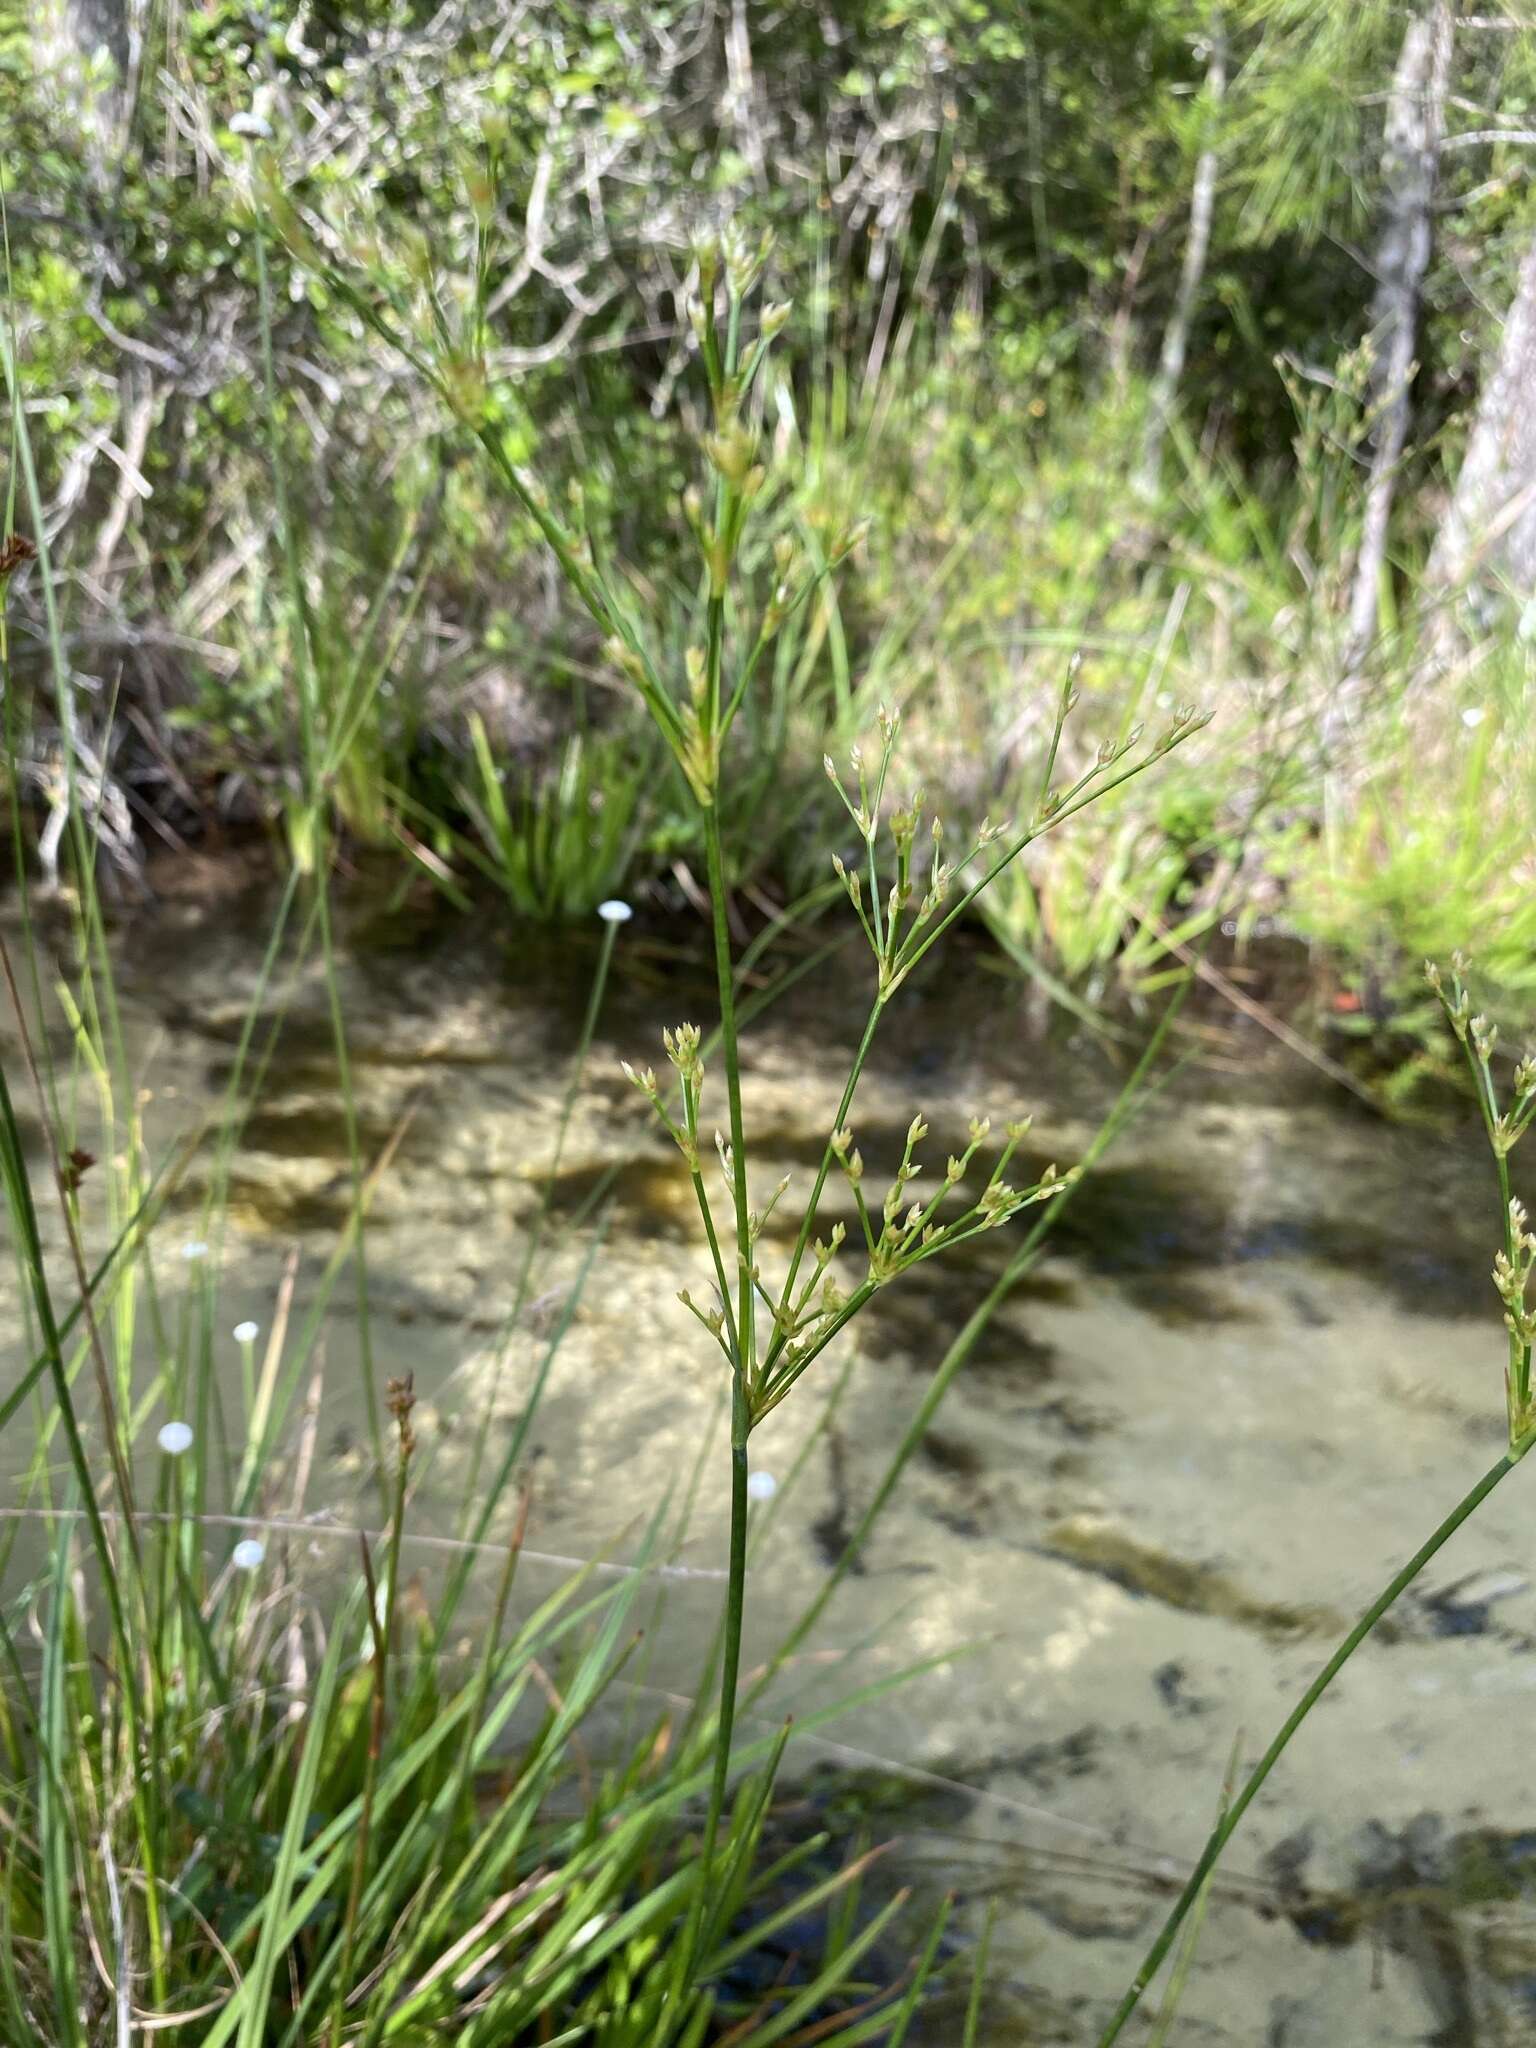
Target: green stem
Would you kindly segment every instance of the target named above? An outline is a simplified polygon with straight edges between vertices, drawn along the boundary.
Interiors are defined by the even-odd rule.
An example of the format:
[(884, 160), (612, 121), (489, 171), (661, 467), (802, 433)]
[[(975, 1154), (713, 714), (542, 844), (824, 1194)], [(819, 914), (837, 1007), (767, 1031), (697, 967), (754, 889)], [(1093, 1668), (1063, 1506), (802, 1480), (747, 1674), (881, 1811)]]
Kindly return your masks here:
[[(801, 1264), (815, 1228), (820, 1201), (835, 1156), (830, 1141), (825, 1148), (790, 1260), (780, 1302), (781, 1311), (788, 1308)], [(870, 1012), (861, 1041), (853, 1059), (834, 1121), (834, 1131), (844, 1127), (867, 1059), (883, 1014), (884, 1001), (878, 997)], [(765, 1371), (775, 1363), (787, 1340), (780, 1334), (771, 1340), (765, 1364)]]
[[(750, 1687), (744, 1706), (750, 1710), (811, 1633), (837, 1589), (853, 1567), (955, 1379), (998, 1309), (1034, 1264), (1054, 1222), (1080, 1183), (1071, 1182), (1042, 1210), (1004, 1270), (950, 1344), (876, 1492), (821, 1588)], [(1100, 1160), (1151, 1091), (1145, 1085), (1194, 979), (1187, 974), (1164, 1010), (1136, 1066), (1081, 1161), (1086, 1171)]]
[(727, 1082), (739, 1267), (738, 1314), (732, 1369), (731, 1460), (731, 1514), (723, 1648), (713, 1770), (697, 1883), (686, 1939), (682, 1995), (685, 2002), (693, 1982), (730, 1771), (745, 1607), (748, 1519), (748, 1438), (751, 1420), (749, 1394), (755, 1320), (751, 1275), (751, 1247), (748, 1223), (747, 1164), (740, 1087), (739, 1046), (718, 817), (712, 805), (704, 817), (708, 875), (721, 1017), (721, 1042)]
[(349, 1995), (362, 1895), (368, 1868), (374, 1801), (383, 1746), (389, 1659), (393, 1637), (409, 1460), (409, 1441), (403, 1424), (388, 1537), (385, 1612), (381, 1623), (378, 1611), (378, 1594), (366, 1536), (360, 1536), (363, 1569), (369, 1604), (369, 1623), (374, 1653), (373, 1689), (370, 1709), (369, 1736), (350, 1884), (343, 1923), (341, 1956), (335, 1984), (330, 2020), (330, 2048), (339, 2048), (346, 2004)]
[[(726, 1077), (737, 1244), (738, 1280), (738, 1314), (736, 1380), (743, 1398), (749, 1390), (755, 1363), (755, 1320), (751, 1278), (752, 1248), (750, 1239), (747, 1158), (741, 1095), (738, 1033), (735, 1012), (734, 978), (726, 911), (726, 890), (718, 815), (713, 804), (705, 811), (705, 839), (721, 1026), (722, 1051)], [(737, 1441), (733, 1422), (733, 1444)]]
[[(726, 1794), (734, 1729), (744, 1617), (748, 1518), (748, 1455), (746, 1443), (732, 1443), (732, 1492), (727, 1597), (718, 1730), (702, 1860), (701, 1895), (707, 1897), (707, 1882)], [(733, 1434), (737, 1421), (733, 1412)]]
[(1162, 756), (1154, 751), (1108, 779), (1086, 789), (1096, 771), (1081, 779), (1050, 817), (1024, 832), (1003, 855), (956, 901), (919, 941), (915, 927), (901, 948), (896, 965), (903, 980), (948, 929), (1031, 844), (1110, 792), (1143, 772)]
[(1183, 1922), (1252, 1801), (1289, 1744), (1329, 1686), (1386, 1613), (1446, 1543), (1512, 1469), (1536, 1439), (1530, 1435), (1500, 1458), (1441, 1522), (1429, 1538), (1368, 1607), (1298, 1701), (1229, 1809), (1211, 1832), (1197, 1864), (1098, 2044), (1098, 2048), (1111, 2048), (1170, 1949)]

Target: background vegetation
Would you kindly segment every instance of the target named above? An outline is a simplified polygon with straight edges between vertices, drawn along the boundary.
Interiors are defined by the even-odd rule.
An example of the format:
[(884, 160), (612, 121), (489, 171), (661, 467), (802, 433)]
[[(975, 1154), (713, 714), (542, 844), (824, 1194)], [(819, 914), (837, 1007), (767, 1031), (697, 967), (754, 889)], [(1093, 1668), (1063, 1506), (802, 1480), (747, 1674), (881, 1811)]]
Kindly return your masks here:
[[(1075, 649), (1092, 740), (1189, 696), (1216, 712), (1212, 731), (1154, 791), (1129, 793), (1070, 854), (1036, 861), (990, 914), (1003, 948), (1046, 989), (1100, 1003), (1156, 975), (1168, 927), (1186, 939), (1213, 920), (1305, 940), (1339, 1017), (1418, 1030), (1402, 964), (1469, 938), (1513, 1001), (1529, 991), (1529, 902), (1530, 394), (1495, 389), (1536, 290), (1531, 189), (1536, 53), (1520, 4), (1471, 16), (1445, 3), (1141, 0), (999, 9), (963, 0), (876, 0), (826, 11), (737, 0), (265, 9), (53, 0), (0, 11), (12, 321), (31, 409), (79, 710), (73, 740), (43, 663), (35, 587), (19, 587), (23, 812), (44, 847), (65, 744), (102, 788), (103, 837), (126, 877), (159, 848), (283, 821), (305, 771), (282, 499), (296, 529), (330, 809), (349, 849), (382, 848), (460, 887), (487, 868), (532, 915), (569, 916), (619, 885), (689, 898), (700, 858), (677, 783), (659, 771), (637, 704), (556, 582), (531, 526), (488, 499), (463, 435), (324, 279), (338, 255), (450, 309), (485, 270), (489, 354), (542, 469), (580, 491), (593, 537), (680, 594), (690, 542), (678, 501), (699, 421), (681, 373), (695, 344), (681, 313), (695, 231), (726, 216), (775, 231), (770, 287), (797, 310), (762, 405), (775, 457), (766, 527), (815, 541), (857, 510), (875, 522), (848, 580), (787, 634), (740, 742), (751, 774), (728, 854), (735, 882), (781, 900), (822, 875), (839, 827), (818, 764), (879, 696), (902, 703), (930, 785), (963, 814), (1007, 810)], [(263, 405), (261, 237), (251, 195), (266, 185), (273, 409)], [(1467, 462), (1480, 423), (1499, 453)]]
[[(836, 1129), (760, 1350), (754, 1270), (718, 1247), (753, 1242), (734, 1010), (768, 1000), (759, 939), (837, 899), (828, 857), (864, 842), (879, 993), (844, 1108), (882, 1003), (931, 942), (901, 933), (922, 799), (882, 808), (855, 759), (845, 806), (825, 773), (889, 706), (944, 830), (917, 853), (918, 922), (967, 912), (1040, 1000), (1100, 1025), (1158, 996), (1213, 935), (1235, 990), (1287, 939), (1332, 1029), (1377, 1039), (1409, 1080), (1459, 1037), (1498, 1163), (1510, 1340), (1509, 1448), (1348, 1636), (1226, 1810), (1106, 2041), (1196, 1909), (1223, 1843), (1322, 1689), (1414, 1574), (1530, 1449), (1531, 1239), (1505, 1164), (1536, 1103), (1531, 1061), (1495, 1095), (1496, 1018), (1527, 1013), (1536, 966), (1528, 699), (1536, 567), (1536, 50), (1519, 7), (1247, 0), (1221, 5), (875, 0), (827, 11), (738, 0), (180, 7), (171, 0), (0, 0), (7, 404), (3, 779), (20, 867), (69, 894), (72, 970), (49, 991), (23, 897), (16, 1078), (0, 1074), (0, 1156), (30, 1359), (0, 1416), (36, 1420), (0, 1562), (28, 1575), (1, 1626), (0, 2038), (82, 2043), (176, 2023), (207, 2043), (854, 2043), (961, 2026), (942, 1911), (885, 1945), (903, 1905), (821, 1835), (775, 1836), (776, 1738), (731, 1745), (751, 1517), (746, 1438), (869, 1291), (939, 1244), (920, 1205), (900, 1219), (919, 1117), (876, 1236), (848, 1131)], [(528, 1615), (512, 1600), (525, 1529), (519, 1460), (599, 1227), (508, 1447), (480, 1432), (463, 1525), (432, 1614), (396, 1612), (416, 1442), (409, 1380), (378, 1389), (366, 1340), (365, 1212), (395, 1141), (364, 1157), (334, 971), (330, 890), (366, 864), (468, 907), (494, 889), (523, 917), (568, 921), (615, 895), (713, 915), (733, 1218), (718, 1232), (698, 1160), (699, 1033), (674, 1033), (687, 1160), (721, 1292), (712, 1318), (732, 1392), (730, 1597), (695, 1697), (650, 1716), (618, 1707), (699, 1477), (655, 1510), (635, 1571), (582, 1572)], [(213, 1371), (213, 1283), (174, 1331), (161, 1316), (151, 1235), (181, 1162), (150, 1159), (116, 1015), (104, 893), (154, 893), (169, 862), (243, 838), (266, 846), (285, 883), (212, 1144), (209, 1238), (276, 1027), (261, 999), (285, 947), (323, 963), (350, 1151), (350, 1214), (301, 1328), (242, 1326), (238, 1398)], [(270, 1509), (306, 1458), (300, 1384), (341, 1274), (354, 1276), (380, 1525), (350, 1591), (299, 1583)], [(962, 1235), (1039, 1201), (1040, 1219), (954, 1340), (868, 1513), (780, 1659), (814, 1623), (993, 1307), (1026, 1271), (1070, 1179), (1008, 1189), (1005, 1152)], [(792, 1295), (834, 1162), (864, 1222), (870, 1271), (853, 1294)], [(1453, 976), (1442, 1011), (1414, 991), (1424, 953), (1475, 950), (1486, 1016)], [(563, 1134), (626, 904), (611, 901)], [(543, 1249), (547, 1204), (522, 1248), (515, 1320)], [(732, 601), (698, 571), (728, 528)], [(1156, 1053), (1157, 1037), (1089, 1156), (1113, 1137)], [(471, 1565), (495, 1541), (501, 1572), (487, 1611)], [(873, 885), (883, 825), (894, 835), (896, 894)], [(468, 1657), (451, 1634), (462, 1610), (488, 1622)], [(976, 854), (1017, 845), (981, 894)], [(715, 509), (689, 494), (704, 446)], [(950, 878), (926, 846), (973, 848)], [(1101, 791), (1072, 832), (1043, 828)]]

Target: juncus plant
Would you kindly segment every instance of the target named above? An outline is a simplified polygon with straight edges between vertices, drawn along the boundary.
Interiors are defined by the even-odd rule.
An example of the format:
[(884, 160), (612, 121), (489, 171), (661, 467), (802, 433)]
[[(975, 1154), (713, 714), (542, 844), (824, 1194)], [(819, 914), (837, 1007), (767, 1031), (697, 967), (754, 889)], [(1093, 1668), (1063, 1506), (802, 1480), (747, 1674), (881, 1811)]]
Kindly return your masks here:
[[(342, 274), (338, 286), (374, 328), (410, 359), (482, 444), (497, 474), (546, 540), (571, 590), (602, 631), (605, 658), (638, 694), (669, 751), (698, 814), (711, 911), (723, 1104), (709, 1107), (700, 1027), (686, 1021), (663, 1035), (670, 1087), (649, 1067), (625, 1067), (679, 1149), (693, 1189), (710, 1266), (710, 1296), (680, 1298), (718, 1348), (729, 1385), (730, 1534), (716, 1741), (701, 1855), (706, 1876), (696, 1893), (675, 1994), (687, 2003), (729, 1780), (745, 1606), (751, 1436), (876, 1294), (923, 1263), (1059, 1194), (1074, 1175), (1053, 1165), (1018, 1185), (1007, 1177), (1028, 1120), (1008, 1120), (995, 1147), (988, 1117), (973, 1119), (964, 1148), (927, 1176), (917, 1151), (929, 1128), (916, 1113), (883, 1194), (870, 1194), (852, 1122), (857, 1087), (888, 1004), (936, 943), (1033, 840), (1150, 765), (1205, 722), (1193, 707), (1177, 711), (1163, 734), (1144, 745), (1141, 728), (1101, 748), (1086, 772), (1062, 788), (1053, 781), (1063, 725), (1076, 700), (1070, 677), (1062, 692), (1033, 817), (1016, 827), (989, 821), (954, 846), (920, 794), (894, 799), (899, 715), (882, 711), (871, 748), (855, 750), (845, 777), (830, 757), (826, 764), (859, 841), (855, 859), (835, 863), (873, 955), (872, 1003), (785, 1264), (774, 1274), (764, 1268), (762, 1232), (790, 1191), (785, 1180), (761, 1197), (752, 1180), (720, 815), (729, 798), (732, 731), (775, 636), (861, 544), (859, 524), (840, 529), (811, 557), (783, 533), (756, 579), (741, 568), (742, 540), (768, 476), (757, 403), (764, 364), (791, 308), (756, 300), (772, 250), (733, 227), (696, 241), (687, 313), (709, 402), (700, 480), (685, 491), (679, 510), (699, 556), (694, 631), (678, 676), (663, 672), (659, 634), (639, 606), (636, 589), (587, 529), (581, 491), (554, 496), (525, 459), (530, 430), (488, 366), (474, 291), (454, 324), (448, 297), (403, 274), (370, 293)], [(858, 1214), (857, 1239), (839, 1223), (818, 1234), (828, 1181), (836, 1174)], [(272, 195), (280, 225), (292, 210)]]

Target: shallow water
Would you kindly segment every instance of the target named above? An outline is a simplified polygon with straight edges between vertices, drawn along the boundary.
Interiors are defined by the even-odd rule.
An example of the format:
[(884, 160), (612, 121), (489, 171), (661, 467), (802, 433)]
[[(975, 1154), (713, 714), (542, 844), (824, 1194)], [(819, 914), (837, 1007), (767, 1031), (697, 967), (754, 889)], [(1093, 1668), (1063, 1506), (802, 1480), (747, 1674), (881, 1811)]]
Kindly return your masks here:
[[(1501, 1448), (1502, 1332), (1487, 1275), (1497, 1219), (1491, 1172), (1472, 1134), (1391, 1129), (1238, 1026), (1159, 1094), (1072, 1201), (1045, 1259), (990, 1325), (849, 1583), (763, 1713), (808, 1706), (926, 1659), (939, 1665), (796, 1748), (819, 1789), (902, 1834), (893, 1861), (925, 1887), (957, 1889), (964, 1931), (999, 1897), (989, 2038), (999, 2044), (1090, 2041), (1166, 1908), (1166, 1881), (1204, 1838), (1234, 1743), (1255, 1754), (1342, 1627)], [(341, 977), (365, 1152), (399, 1139), (367, 1224), (368, 1326), (376, 1375), (415, 1370), (425, 1462), (413, 1519), (421, 1571), (459, 1524), (475, 1418), (488, 1406), (504, 1445), (592, 1243), (590, 1201), (604, 1195), (606, 1225), (536, 1423), (532, 1546), (555, 1557), (633, 1554), (647, 1513), (683, 1482), (720, 1409), (720, 1367), (674, 1293), (708, 1293), (687, 1182), (616, 1063), (658, 1061), (660, 1025), (712, 1014), (699, 961), (638, 925), (627, 930), (560, 1164), (532, 1313), (502, 1353), (521, 1247), (546, 1177), (596, 946), (358, 905), (345, 917)], [(1257, 1802), (1223, 1870), (1174, 2039), (1283, 2048), (1519, 2042), (1536, 2031), (1536, 1805), (1527, 1770), (1536, 1672), (1530, 1489), (1519, 1472), (1466, 1529), (1342, 1681)], [(228, 1230), (204, 1258), (185, 1259), (209, 1168), (206, 1146), (182, 1180), (157, 1263), (168, 1324), (205, 1309), (233, 1403), (241, 1316), (269, 1325), (285, 1261), (298, 1250), (293, 1322), (301, 1321), (352, 1201), (323, 978), (311, 967), (279, 978), (286, 1021), (232, 1170)], [(944, 1346), (1007, 1248), (1000, 1233), (977, 1256), (927, 1266), (875, 1299), (853, 1354), (827, 1360), (754, 1440), (755, 1462), (787, 1480), (760, 1535), (748, 1656), (764, 1654), (816, 1589), (895, 1448)], [(896, 1004), (851, 1119), (879, 1190), (919, 1108), (940, 1161), (974, 1113), (1033, 1113), (1032, 1156), (1072, 1162), (1115, 1094), (1118, 1072), (1098, 1051), (1042, 1047), (1016, 990), (961, 951)], [(261, 906), (169, 902), (119, 938), (125, 1029), (157, 1154), (216, 1111), (261, 957)], [(758, 1189), (795, 1176), (763, 1263), (781, 1261), (837, 1097), (867, 991), (851, 959), (781, 1000), (750, 1033), (745, 1095)], [(363, 1326), (350, 1271), (329, 1306), (302, 1542), (324, 1556), (333, 1530), (374, 1513), (359, 1381)], [(725, 1509), (720, 1458), (708, 1464), (645, 1683), (683, 1691), (715, 1617)], [(835, 1414), (821, 1412), (843, 1362), (849, 1374)]]

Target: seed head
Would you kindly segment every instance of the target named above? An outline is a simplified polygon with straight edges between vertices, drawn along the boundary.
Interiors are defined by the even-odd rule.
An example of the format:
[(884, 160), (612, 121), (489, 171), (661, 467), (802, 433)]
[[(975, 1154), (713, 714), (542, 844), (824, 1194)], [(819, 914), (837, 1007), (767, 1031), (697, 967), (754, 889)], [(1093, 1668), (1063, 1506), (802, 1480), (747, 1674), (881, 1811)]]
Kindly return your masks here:
[(632, 681), (643, 684), (646, 679), (646, 672), (644, 660), (639, 651), (616, 636), (610, 636), (604, 643), (604, 656), (612, 666), (616, 667)]
[(706, 435), (703, 440), (704, 451), (712, 466), (732, 489), (740, 491), (753, 468), (756, 450), (756, 437), (747, 429), (737, 422), (722, 432)]
[(6, 534), (0, 542), (0, 582), (4, 581), (20, 566), (36, 557), (37, 550), (35, 544), (27, 537), (14, 532)]
[(837, 566), (861, 545), (871, 530), (873, 521), (868, 518), (864, 518), (842, 532), (834, 542), (829, 557), (830, 566)]

